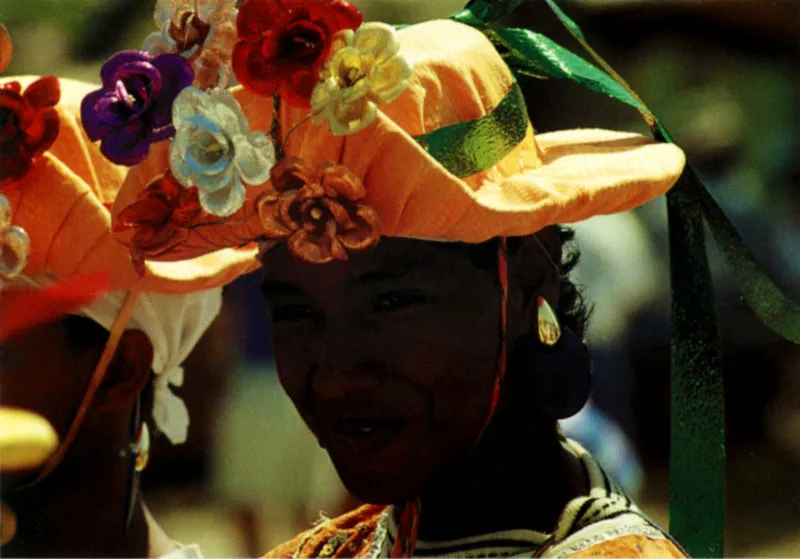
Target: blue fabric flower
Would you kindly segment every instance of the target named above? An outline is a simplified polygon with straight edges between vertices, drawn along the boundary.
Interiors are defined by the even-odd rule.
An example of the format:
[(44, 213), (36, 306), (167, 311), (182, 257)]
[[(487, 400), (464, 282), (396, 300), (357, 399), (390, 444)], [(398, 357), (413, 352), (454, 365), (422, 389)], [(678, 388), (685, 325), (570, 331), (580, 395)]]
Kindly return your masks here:
[(170, 150), (170, 165), (173, 175), (186, 187), (197, 187), (200, 204), (207, 213), (222, 217), (230, 216), (241, 208), (245, 200), (245, 184), (256, 185), (266, 182), (275, 163), (275, 151), (271, 140), (263, 132), (250, 132), (248, 122), (239, 105), (231, 94), (223, 89), (213, 89), (206, 92), (190, 86), (180, 93), (173, 107), (173, 122), (176, 128), (176, 134)]

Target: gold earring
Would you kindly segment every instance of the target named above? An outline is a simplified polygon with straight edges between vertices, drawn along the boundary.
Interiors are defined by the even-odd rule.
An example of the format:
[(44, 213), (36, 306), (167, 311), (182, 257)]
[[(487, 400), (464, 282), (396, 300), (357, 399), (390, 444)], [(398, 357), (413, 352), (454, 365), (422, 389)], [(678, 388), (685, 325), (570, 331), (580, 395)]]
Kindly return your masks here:
[(551, 347), (555, 345), (559, 340), (561, 336), (561, 329), (557, 317), (555, 313), (547, 301), (542, 295), (537, 296), (537, 316), (538, 336), (541, 343), (546, 346)]

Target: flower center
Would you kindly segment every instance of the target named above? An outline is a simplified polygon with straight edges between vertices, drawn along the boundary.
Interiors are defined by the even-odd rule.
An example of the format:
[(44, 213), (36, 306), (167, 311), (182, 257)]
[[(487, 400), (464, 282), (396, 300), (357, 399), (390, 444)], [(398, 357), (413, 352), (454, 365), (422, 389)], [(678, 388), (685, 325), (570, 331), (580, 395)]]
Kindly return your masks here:
[(137, 107), (138, 101), (137, 97), (131, 93), (128, 89), (126, 85), (121, 79), (116, 82), (116, 95), (119, 100), (122, 101), (125, 106), (132, 111), (135, 111)]
[(201, 172), (216, 172), (220, 171), (229, 163), (230, 157), (230, 146), (208, 131), (209, 130), (200, 129), (193, 132), (190, 150), (196, 161), (202, 168)]
[(309, 213), (311, 218), (318, 221), (319, 220), (324, 216), (324, 212), (323, 211), (320, 207), (316, 206), (315, 206), (311, 208)]
[(0, 108), (0, 142), (7, 142), (16, 139), (20, 134), (17, 114), (13, 110), (6, 108)]
[(178, 52), (182, 53), (197, 47), (199, 48), (203, 46), (211, 30), (211, 25), (203, 21), (198, 14), (192, 11), (182, 11), (177, 13), (170, 23), (168, 34), (175, 41)]
[(368, 75), (368, 69), (370, 65), (370, 61), (361, 56), (347, 56), (342, 58), (341, 62), (338, 67), (337, 75), (340, 86), (344, 88), (352, 87), (357, 83)]
[(319, 55), (322, 45), (320, 30), (315, 26), (306, 21), (300, 21), (289, 26), (279, 39), (279, 50), (280, 56), (303, 60), (313, 60)]

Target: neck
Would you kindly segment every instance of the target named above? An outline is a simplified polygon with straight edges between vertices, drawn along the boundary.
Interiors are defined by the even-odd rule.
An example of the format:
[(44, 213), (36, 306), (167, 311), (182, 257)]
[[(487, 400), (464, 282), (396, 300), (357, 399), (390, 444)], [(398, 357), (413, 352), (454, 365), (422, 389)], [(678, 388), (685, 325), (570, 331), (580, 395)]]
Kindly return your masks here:
[(156, 539), (158, 549), (154, 550), (150, 540), (151, 524), (145, 514), (141, 500), (137, 497), (130, 524), (126, 531), (125, 516), (128, 461), (118, 455), (125, 446), (124, 442), (97, 444), (93, 448), (79, 447), (80, 437), (75, 446), (59, 466), (40, 484), (3, 497), (17, 515), (17, 532), (11, 543), (1, 549), (6, 556), (59, 556), (152, 557), (170, 550), (163, 550), (163, 541)]
[(511, 529), (527, 529), (548, 533), (553, 531), (564, 508), (571, 499), (586, 493), (587, 483), (581, 462), (560, 446), (553, 423), (545, 425), (539, 419), (512, 412), (497, 415), (476, 446), (461, 459), (453, 461), (453, 466), (439, 473), (420, 497), (421, 509), (419, 539), (447, 540)]

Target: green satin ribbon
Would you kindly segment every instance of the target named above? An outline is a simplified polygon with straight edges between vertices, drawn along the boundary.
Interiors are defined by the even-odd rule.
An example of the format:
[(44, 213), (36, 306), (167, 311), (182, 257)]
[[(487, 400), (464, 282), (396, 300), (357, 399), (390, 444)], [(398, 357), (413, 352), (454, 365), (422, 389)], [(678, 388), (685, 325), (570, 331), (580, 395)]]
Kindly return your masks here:
[[(763, 323), (785, 338), (800, 344), (800, 306), (783, 294), (758, 264), (735, 229), (689, 165), (667, 197), (672, 290), (672, 344), (670, 490), (670, 530), (693, 556), (723, 556), (725, 495), (725, 453), (723, 380), (713, 288), (705, 245), (703, 221), (709, 229), (717, 246), (731, 267), (746, 300)], [(562, 23), (602, 69), (597, 67), (546, 38), (529, 30), (489, 27), (528, 0), (473, 0), (467, 8), (453, 15), (452, 19), (480, 29), (490, 38), (515, 74), (568, 79), (634, 107), (640, 112), (658, 140), (672, 142), (671, 137), (660, 122), (624, 81), (588, 44), (579, 26), (560, 9), (554, 0), (545, 0)]]
[(518, 84), (514, 83), (502, 100), (491, 112), (477, 119), (448, 126), (414, 137), (424, 149), (450, 172), (461, 179), (490, 168), (496, 164), (524, 139), (528, 124), (528, 117), (523, 94)]

